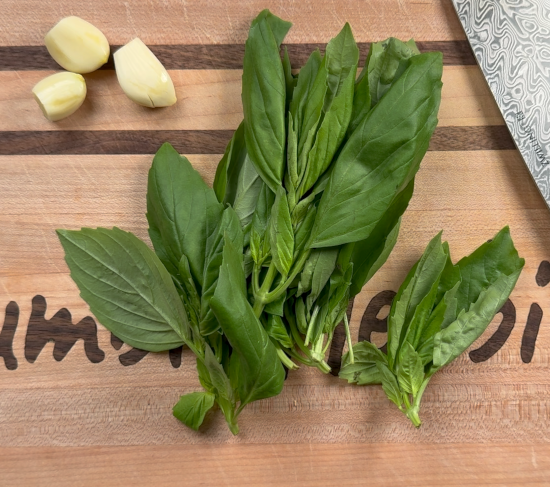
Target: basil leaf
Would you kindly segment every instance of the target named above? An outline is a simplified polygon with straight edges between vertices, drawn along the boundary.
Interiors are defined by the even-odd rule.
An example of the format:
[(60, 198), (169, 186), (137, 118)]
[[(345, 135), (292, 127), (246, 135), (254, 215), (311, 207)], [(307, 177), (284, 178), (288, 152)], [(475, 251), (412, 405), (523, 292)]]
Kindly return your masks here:
[(241, 226), (238, 217), (232, 208), (228, 207), (224, 211), (216, 232), (209, 237), (206, 242), (206, 255), (203, 282), (204, 285), (201, 300), (201, 314), (200, 331), (203, 336), (216, 332), (220, 326), (210, 307), (210, 302), (217, 286), (220, 266), (222, 263), (224, 240), (229, 239), (238, 248), (242, 249), (243, 245), (243, 236)]
[(308, 241), (311, 235), (314, 225), (316, 212), (315, 208), (310, 208), (306, 214), (304, 218), (299, 225), (295, 234), (295, 250), (294, 254), (296, 259), (302, 252), (305, 248)]
[(244, 139), (244, 120), (236, 130), (226, 148), (224, 155), (218, 164), (213, 185), (214, 190), (219, 202), (222, 203), (229, 201), (231, 202), (235, 200), (236, 184), (237, 178), (245, 158), (247, 154)]
[(405, 392), (416, 396), (421, 386), (424, 379), (424, 367), (421, 358), (410, 343), (407, 342), (400, 352), (399, 357), (399, 364), (397, 377), (400, 388)]
[(194, 392), (180, 397), (178, 402), (173, 408), (173, 415), (179, 420), (187, 426), (197, 431), (203, 422), (206, 414), (213, 406), (215, 402), (215, 395), (208, 392)]
[(421, 258), (412, 268), (394, 299), (388, 317), (388, 354), (390, 367), (392, 367), (398, 355), (398, 351), (408, 331), (409, 325), (418, 307), (426, 319), (426, 313), (431, 312), (439, 280), (447, 261), (447, 255), (441, 242), (441, 232), (429, 242)]
[(441, 94), (442, 59), (440, 53), (427, 53), (411, 58), (409, 67), (354, 132), (341, 151), (332, 169), (329, 181), (321, 199), (317, 213), (315, 227), (316, 231), (312, 247), (328, 247), (366, 239), (384, 215), (398, 193), (402, 191), (414, 176), (428, 147), (429, 140), (436, 126)]
[[(205, 262), (205, 241), (215, 230), (222, 215), (223, 207), (218, 201), (213, 190), (206, 185), (199, 174), (185, 157), (180, 156), (170, 144), (164, 143), (155, 155), (148, 179), (147, 204), (147, 218), (152, 231), (150, 235), (156, 251), (162, 256), (166, 253), (172, 265), (177, 269), (183, 254), (187, 255), (192, 275), (200, 291), (203, 284), (203, 270)], [(164, 248), (159, 248), (159, 236)]]
[(371, 108), (371, 96), (369, 86), (369, 78), (366, 74), (367, 72), (367, 68), (372, 51), (372, 43), (364, 66), (359, 76), (355, 82), (354, 89), (352, 113), (347, 132), (347, 139), (351, 135), (363, 120), (364, 120)]
[(352, 248), (351, 262), (353, 263), (353, 274), (350, 292), (352, 297), (358, 294), (364, 286), (380, 268), (386, 261), (394, 247), (398, 237), (400, 227), (401, 217), (405, 211), (412, 196), (414, 189), (414, 178), (401, 193), (398, 194), (386, 212), (367, 239), (349, 244)]
[(65, 252), (65, 259), (70, 269), (72, 278), (79, 288), (81, 297), (86, 301), (92, 312), (103, 325), (116, 336), (133, 347), (155, 352), (173, 349), (191, 341), (191, 335), (188, 319), (171, 277), (159, 259), (149, 247), (134, 235), (116, 228), (110, 229), (100, 228), (94, 229), (84, 228), (79, 231), (56, 230)]
[(264, 311), (272, 315), (276, 315), (281, 317), (284, 316), (284, 311), (283, 311), (285, 300), (286, 302), (287, 294), (286, 292), (280, 295), (276, 300), (269, 303), (265, 305)]
[(519, 257), (510, 235), (509, 227), (506, 226), (491, 240), (482, 245), (469, 256), (463, 258), (457, 263), (462, 279), (462, 283), (457, 294), (458, 304), (458, 313), (462, 310), (468, 310), (470, 303), (476, 302), (481, 292), (489, 286), (500, 277), (512, 275), (523, 267), (525, 261)]
[(297, 82), (297, 78), (293, 77), (291, 63), (289, 57), (287, 48), (285, 45), (284, 49), (283, 62), (283, 69), (285, 78), (286, 92), (286, 104), (285, 112), (288, 112), (290, 102), (292, 101), (293, 91)]
[(355, 383), (359, 385), (378, 384), (382, 384), (382, 377), (377, 365), (377, 361), (386, 362), (386, 357), (373, 343), (366, 341), (361, 341), (353, 346), (354, 361), (353, 365), (350, 361), (350, 355), (347, 351), (342, 358), (342, 365), (339, 373), (339, 377), (348, 381), (348, 383)]
[(273, 260), (278, 271), (284, 276), (288, 275), (291, 266), (293, 261), (294, 251), (294, 234), (291, 221), (289, 208), (285, 189), (281, 185), (278, 189), (271, 213), (270, 236), (271, 252)]
[(305, 65), (300, 70), (296, 86), (293, 92), (292, 100), (289, 107), (289, 114), (292, 118), (295, 129), (298, 137), (301, 137), (305, 112), (306, 103), (307, 104), (319, 70), (322, 60), (319, 50), (317, 48), (309, 57)]
[(265, 328), (267, 333), (271, 338), (277, 342), (284, 348), (290, 349), (293, 345), (293, 341), (292, 341), (281, 317), (282, 316), (272, 315), (268, 315), (267, 323)]
[(283, 386), (285, 373), (277, 354), (275, 347), (271, 342), (265, 330), (254, 314), (253, 310), (247, 299), (245, 278), (242, 266), (242, 253), (226, 237), (223, 252), (223, 258), (217, 287), (211, 302), (211, 306), (228, 340), (239, 363), (238, 392), (241, 403), (240, 408), (250, 402), (279, 394)]
[(335, 268), (339, 250), (337, 247), (326, 249), (317, 249), (311, 252), (304, 266), (298, 286), (297, 297), (311, 290), (311, 294), (307, 297), (311, 301), (315, 301), (328, 281)]
[(315, 183), (331, 164), (333, 157), (345, 136), (352, 113), (355, 78), (359, 54), (350, 26), (346, 23), (344, 27), (338, 35), (328, 43), (325, 56), (326, 90), (323, 105), (313, 146), (307, 155), (307, 167), (300, 188), (299, 197), (305, 194)]
[[(473, 343), (484, 331), (500, 308), (504, 305), (515, 285), (525, 263), (524, 259), (520, 259), (509, 234), (509, 227), (504, 227), (493, 240), (484, 244), (469, 256), (458, 262), (463, 279), (456, 295), (458, 306), (461, 310), (456, 320), (434, 336), (434, 367), (441, 367), (449, 363), (457, 357)], [(466, 300), (475, 299), (471, 305)], [(466, 284), (471, 281), (471, 286)]]
[(407, 60), (420, 53), (412, 39), (406, 43), (395, 38), (391, 37), (384, 41), (371, 44), (367, 66), (371, 103), (373, 107), (389, 89), (394, 81), (403, 73)]
[(286, 85), (283, 67), (279, 53), (279, 47), (291, 24), (284, 21), (264, 10), (252, 23), (245, 46), (242, 83), (242, 97), (246, 146), (251, 160), (265, 183), (275, 192), (282, 183), (285, 164), (284, 158), (286, 141), (285, 136), (286, 130), (285, 121)]
[(382, 387), (388, 398), (401, 409), (403, 403), (400, 389), (397, 381), (395, 376), (386, 363), (378, 359), (376, 362), (380, 375)]

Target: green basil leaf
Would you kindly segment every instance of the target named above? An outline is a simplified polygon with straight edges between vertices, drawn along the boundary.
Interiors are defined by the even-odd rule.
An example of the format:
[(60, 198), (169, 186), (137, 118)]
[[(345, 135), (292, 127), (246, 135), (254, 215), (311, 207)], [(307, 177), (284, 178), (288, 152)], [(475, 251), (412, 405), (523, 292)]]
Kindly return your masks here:
[[(244, 120), (236, 130), (226, 148), (224, 155), (218, 164), (213, 185), (214, 190), (219, 202), (222, 203), (229, 201), (234, 201), (236, 189), (236, 182), (240, 169), (247, 154), (244, 139)], [(228, 179), (229, 181), (229, 189), (228, 186)]]
[(287, 112), (293, 95), (293, 91), (295, 87), (298, 79), (293, 76), (292, 71), (291, 63), (289, 57), (287, 48), (285, 45), (284, 49), (283, 62), (283, 67), (285, 79), (286, 91), (286, 106), (285, 111)]
[[(427, 318), (425, 314), (431, 312), (439, 280), (447, 261), (447, 255), (441, 242), (441, 232), (429, 242), (421, 258), (412, 268), (394, 299), (388, 317), (388, 354), (390, 367), (392, 367), (398, 355), (398, 351), (407, 334), (409, 325), (418, 307), (423, 314), (423, 319)], [(413, 335), (417, 332), (413, 329)], [(419, 319), (418, 325), (422, 324)]]
[(289, 111), (297, 132), (297, 136), (301, 136), (306, 106), (312, 90), (319, 70), (322, 62), (322, 58), (317, 48), (309, 57), (305, 65), (300, 70), (296, 86), (293, 93), (292, 100), (289, 107)]
[(400, 389), (397, 381), (395, 376), (386, 363), (378, 359), (376, 362), (380, 375), (382, 386), (383, 389), (389, 399), (401, 409), (403, 403)]
[(311, 290), (311, 294), (307, 297), (312, 302), (317, 299), (334, 270), (338, 256), (339, 250), (337, 247), (326, 249), (317, 249), (312, 251), (305, 263), (298, 286), (297, 297)]
[(180, 397), (178, 402), (173, 409), (173, 415), (179, 420), (187, 426), (197, 431), (203, 422), (206, 414), (213, 406), (215, 402), (215, 395), (208, 392), (194, 392)]
[(508, 276), (502, 275), (492, 284), (481, 292), (476, 302), (470, 307), (468, 311), (462, 310), (457, 319), (447, 327), (434, 336), (434, 363), (435, 367), (441, 367), (449, 363), (464, 352), (485, 330), (495, 315), (507, 300), (516, 283), (521, 271), (521, 269)]
[(227, 207), (224, 211), (216, 232), (209, 237), (206, 242), (206, 255), (203, 282), (204, 284), (201, 301), (201, 316), (200, 329), (203, 336), (216, 332), (220, 326), (210, 307), (210, 302), (215, 292), (218, 282), (219, 272), (223, 257), (223, 251), (225, 239), (229, 239), (235, 247), (239, 248), (242, 253), (243, 245), (243, 236), (241, 226), (238, 217), (235, 212), (231, 207)]
[(315, 220), (316, 210), (314, 207), (309, 209), (305, 215), (304, 219), (302, 220), (297, 229), (295, 235), (295, 250), (294, 255), (296, 259), (304, 250), (313, 230)]
[(371, 44), (367, 66), (371, 99), (371, 106), (376, 105), (382, 97), (403, 72), (406, 65), (406, 61), (420, 53), (412, 39), (406, 43), (395, 38), (391, 37), (384, 41)]
[(347, 131), (347, 139), (351, 135), (363, 120), (364, 120), (371, 108), (371, 96), (369, 86), (369, 78), (366, 74), (367, 72), (367, 68), (372, 51), (372, 45), (366, 60), (365, 65), (355, 83), (354, 88), (353, 103), (351, 119), (350, 120)]
[(386, 364), (386, 357), (373, 343), (366, 341), (362, 341), (353, 345), (354, 363), (350, 363), (350, 355), (347, 351), (342, 358), (342, 365), (339, 373), (339, 377), (348, 381), (348, 383), (355, 383), (359, 385), (378, 384), (382, 384), (382, 377), (377, 364), (378, 360)]
[(442, 58), (440, 53), (427, 53), (411, 58), (409, 67), (363, 121), (344, 146), (332, 168), (329, 180), (318, 207), (315, 226), (315, 234), (312, 247), (328, 247), (361, 240), (368, 237), (399, 193), (406, 187), (415, 174), (428, 147), (429, 140), (436, 126), (441, 93)]
[(283, 386), (285, 375), (284, 369), (277, 355), (277, 351), (260, 322), (256, 317), (252, 308), (247, 299), (246, 284), (242, 264), (242, 252), (226, 237), (223, 252), (223, 258), (217, 287), (214, 296), (211, 301), (211, 306), (239, 362), (238, 392), (241, 403), (241, 409), (247, 403), (279, 394)]
[[(205, 241), (215, 230), (222, 215), (223, 207), (218, 201), (213, 190), (209, 188), (186, 158), (179, 155), (170, 144), (164, 143), (155, 156), (148, 177), (147, 206), (147, 217), (152, 233), (150, 233), (155, 250), (162, 256), (165, 251), (172, 265), (177, 269), (183, 253), (188, 258), (192, 275), (200, 291), (203, 284), (203, 272), (205, 260)], [(159, 237), (163, 245), (162, 249), (158, 247)]]
[(525, 261), (519, 257), (510, 235), (509, 227), (506, 226), (491, 240), (483, 244), (469, 256), (463, 258), (457, 264), (462, 276), (462, 283), (457, 294), (458, 304), (458, 312), (469, 309), (470, 304), (476, 302), (481, 292), (489, 286), (501, 276), (511, 275), (522, 268)]
[(306, 314), (306, 309), (304, 300), (301, 298), (296, 298), (295, 303), (296, 322), (299, 332), (305, 335), (307, 333), (308, 325)]
[(197, 316), (199, 316), (201, 307), (200, 298), (196, 288), (195, 283), (192, 277), (188, 259), (184, 254), (183, 254), (178, 267), (179, 274), (181, 283), (184, 288), (189, 300), (190, 305)]
[(242, 85), (242, 97), (246, 146), (251, 160), (265, 183), (275, 192), (282, 183), (285, 165), (286, 130), (285, 121), (286, 85), (284, 71), (279, 52), (279, 47), (291, 24), (280, 19), (267, 11), (263, 11), (252, 24), (245, 46)]
[(305, 194), (315, 183), (321, 174), (325, 172), (331, 163), (334, 155), (344, 138), (352, 113), (355, 78), (359, 54), (350, 26), (347, 23), (338, 35), (328, 43), (325, 56), (326, 90), (318, 126), (312, 146), (307, 155), (307, 166), (300, 186), (299, 197)]
[(407, 342), (404, 347), (400, 350), (399, 359), (399, 364), (397, 377), (400, 388), (405, 392), (416, 396), (421, 386), (424, 379), (424, 368), (421, 357), (415, 350), (411, 344)]
[(449, 363), (457, 357), (473, 343), (483, 332), (508, 298), (515, 285), (525, 263), (524, 259), (520, 258), (514, 246), (509, 233), (509, 227), (504, 227), (493, 240), (484, 244), (469, 256), (461, 260), (458, 264), (462, 277), (462, 281), (456, 294), (458, 303), (457, 307), (460, 311), (457, 319), (434, 336), (434, 367), (441, 367)]
[(65, 252), (65, 259), (71, 272), (71, 276), (79, 288), (81, 297), (86, 301), (92, 312), (102, 324), (116, 336), (133, 347), (155, 352), (173, 349), (191, 341), (191, 333), (186, 313), (170, 275), (159, 259), (151, 249), (134, 235), (116, 228), (110, 229), (100, 228), (96, 229), (84, 228), (79, 231), (56, 230)]
[(281, 317), (284, 316), (284, 309), (283, 311), (285, 300), (286, 302), (287, 295), (286, 291), (282, 294), (276, 300), (269, 303), (265, 306), (264, 311), (272, 315), (276, 315)]
[(388, 258), (396, 243), (399, 233), (401, 218), (406, 209), (414, 191), (414, 178), (401, 193), (398, 194), (386, 212), (367, 239), (349, 244), (352, 248), (351, 262), (353, 262), (353, 274), (350, 292), (352, 297), (358, 294), (364, 286), (380, 268)]
[(276, 341), (284, 348), (289, 349), (293, 347), (293, 343), (292, 339), (291, 339), (282, 319), (281, 316), (273, 315), (268, 315), (267, 324), (265, 328), (267, 333), (270, 337)]
[(289, 208), (285, 189), (281, 185), (277, 191), (275, 201), (272, 208), (270, 230), (270, 239), (272, 258), (278, 271), (284, 276), (288, 275), (291, 266), (293, 261), (294, 251), (294, 234), (291, 221)]

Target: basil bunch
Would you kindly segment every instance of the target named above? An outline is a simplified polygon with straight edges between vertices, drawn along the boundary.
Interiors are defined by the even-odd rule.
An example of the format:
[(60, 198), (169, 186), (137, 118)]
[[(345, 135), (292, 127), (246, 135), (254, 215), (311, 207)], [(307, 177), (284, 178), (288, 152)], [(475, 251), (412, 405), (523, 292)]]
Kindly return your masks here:
[(244, 232), (245, 273), (249, 281), (249, 295), (256, 315), (260, 318), (285, 366), (296, 369), (296, 362), (317, 367), (325, 373), (331, 370), (324, 359), (336, 326), (344, 319), (348, 303), (386, 260), (397, 240), (401, 218), (413, 193), (414, 178), (436, 125), (441, 92), (442, 58), (440, 53), (420, 54), (412, 40), (406, 43), (393, 38), (372, 45), (364, 67), (357, 78), (359, 52), (348, 24), (328, 43), (324, 57), (318, 50), (313, 52), (297, 77), (292, 74), (286, 50), (282, 61), (278, 50), (290, 25), (265, 10), (252, 23), (245, 51), (242, 95), (244, 121), (235, 133), (217, 170), (214, 188), (219, 201), (234, 208)]
[(433, 374), (462, 354), (484, 331), (508, 298), (515, 285), (525, 263), (524, 259), (519, 257), (509, 233), (509, 228), (505, 227), (497, 235), (455, 265), (451, 261), (448, 242), (441, 243), (441, 233), (432, 239), (421, 258), (409, 272), (393, 301), (388, 318), (387, 355), (367, 340), (357, 343), (343, 356), (340, 377), (358, 385), (381, 384), (388, 398), (398, 406), (417, 427), (421, 424), (419, 413), (421, 398), (428, 383)]
[(191, 428), (198, 429), (208, 411), (217, 403), (234, 435), (238, 432), (237, 418), (246, 404), (281, 393), (286, 370), (300, 362), (329, 372), (324, 357), (336, 325), (344, 318), (347, 304), (387, 259), (397, 239), (401, 217), (413, 193), (414, 178), (436, 125), (441, 93), (442, 58), (440, 53), (419, 54), (412, 40), (406, 43), (393, 39), (373, 44), (361, 74), (356, 78), (359, 54), (348, 23), (328, 45), (324, 56), (315, 50), (298, 76), (292, 74), (287, 52), (282, 60), (279, 47), (291, 25), (265, 10), (252, 22), (245, 50), (242, 97), (244, 120), (232, 138), (216, 172), (214, 189), (208, 187), (188, 161), (166, 143), (158, 150), (149, 173), (147, 195), (147, 218), (154, 251), (132, 234), (118, 229), (57, 230), (72, 277), (96, 318), (115, 335), (134, 347), (155, 352), (186, 345), (196, 356), (199, 379), (205, 391), (183, 395), (174, 408), (174, 415)]

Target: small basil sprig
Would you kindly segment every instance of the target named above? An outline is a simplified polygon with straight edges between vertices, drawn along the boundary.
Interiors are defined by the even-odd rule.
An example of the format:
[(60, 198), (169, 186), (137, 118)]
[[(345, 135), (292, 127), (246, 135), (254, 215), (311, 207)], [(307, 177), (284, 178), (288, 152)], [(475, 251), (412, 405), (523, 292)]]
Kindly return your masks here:
[(358, 385), (381, 384), (388, 398), (398, 406), (416, 426), (420, 426), (419, 410), (422, 396), (432, 375), (459, 356), (482, 334), (508, 298), (515, 285), (525, 263), (518, 255), (509, 232), (509, 228), (505, 227), (493, 238), (453, 266), (451, 259), (448, 244), (441, 241), (441, 234), (437, 235), (429, 244), (420, 260), (414, 265), (394, 298), (388, 318), (387, 354), (383, 353), (373, 344), (367, 341), (358, 342), (343, 356), (340, 377)]

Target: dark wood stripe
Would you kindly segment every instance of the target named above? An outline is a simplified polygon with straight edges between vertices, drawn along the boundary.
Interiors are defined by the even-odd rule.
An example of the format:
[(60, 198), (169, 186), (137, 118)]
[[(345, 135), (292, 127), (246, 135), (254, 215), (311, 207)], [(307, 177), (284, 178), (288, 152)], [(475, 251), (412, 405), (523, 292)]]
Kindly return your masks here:
[[(119, 131), (0, 131), (0, 155), (94, 154), (154, 154), (163, 142), (168, 141), (181, 153), (196, 154), (222, 154), (233, 133), (233, 130), (164, 130), (160, 131), (150, 130)], [(513, 141), (505, 126), (481, 126), (479, 127), (441, 127), (436, 129), (431, 141), (429, 150), (434, 151), (499, 150), (515, 149)]]
[[(154, 45), (150, 47), (167, 69), (241, 69), (244, 53), (244, 45), (236, 45), (217, 44), (219, 45)], [(61, 69), (51, 57), (44, 46), (0, 46), (0, 71), (53, 70)], [(416, 43), (420, 50), (424, 52), (437, 50), (443, 53), (444, 65), (475, 65), (475, 59), (467, 41), (425, 41)], [(311, 52), (317, 48), (324, 52), (326, 44), (304, 43), (306, 44), (286, 44), (293, 68), (299, 68), (305, 63)], [(358, 43), (360, 51), (360, 67), (363, 65), (369, 49), (370, 43)], [(101, 69), (114, 69), (112, 55), (109, 60)], [(112, 46), (112, 53), (120, 46)]]

